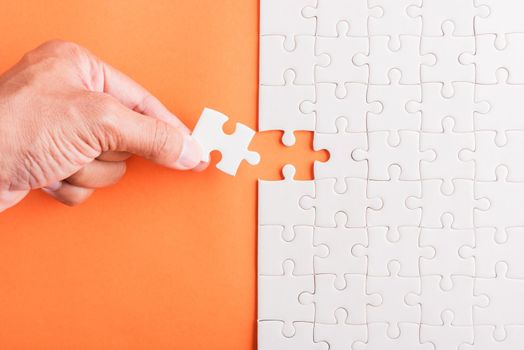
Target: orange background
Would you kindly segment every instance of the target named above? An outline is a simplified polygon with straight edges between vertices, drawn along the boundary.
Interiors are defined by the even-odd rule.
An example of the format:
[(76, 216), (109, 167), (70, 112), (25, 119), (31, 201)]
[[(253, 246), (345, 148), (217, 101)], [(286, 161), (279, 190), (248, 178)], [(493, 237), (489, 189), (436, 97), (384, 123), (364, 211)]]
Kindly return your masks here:
[[(286, 150), (279, 143), (280, 133), (258, 134), (252, 147), (261, 153), (263, 160), (257, 168), (243, 164), (236, 178), (221, 174), (213, 167), (201, 174), (176, 172), (158, 167), (140, 159), (131, 159), (125, 179), (115, 187), (98, 191), (85, 205), (68, 209), (37, 190), (16, 207), (0, 214), (0, 348), (5, 349), (248, 349), (256, 347), (256, 178), (278, 179), (280, 166), (291, 159), (298, 167), (301, 179), (310, 177), (313, 156), (310, 152), (311, 134), (301, 134), (297, 146)], [(145, 86), (192, 128), (205, 106), (221, 110), (235, 120), (256, 128), (258, 67), (258, 1), (254, 0), (73, 0), (19, 0), (2, 2), (0, 9), (0, 71), (5, 71), (28, 50), (49, 39), (59, 38), (80, 43)], [(213, 154), (214, 163), (221, 156)]]

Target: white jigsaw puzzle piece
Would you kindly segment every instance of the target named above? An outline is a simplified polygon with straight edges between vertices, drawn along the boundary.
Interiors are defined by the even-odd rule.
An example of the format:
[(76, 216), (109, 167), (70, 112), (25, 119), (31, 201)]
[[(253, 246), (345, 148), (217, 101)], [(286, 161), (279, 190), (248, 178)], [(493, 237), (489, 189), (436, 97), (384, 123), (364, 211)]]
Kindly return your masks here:
[(452, 288), (453, 284), (452, 276), (475, 276), (476, 267), (474, 259), (463, 254), (460, 255), (462, 247), (475, 245), (475, 232), (474, 228), (460, 229), (453, 228), (453, 217), (449, 214), (442, 215), (442, 228), (422, 228), (419, 241), (420, 247), (430, 247), (434, 249), (435, 253), (434, 257), (421, 257), (420, 262), (420, 272), (421, 276), (440, 276), (441, 280), (440, 285), (442, 289), (448, 290)]
[(391, 50), (390, 45), (390, 36), (376, 36), (370, 38), (369, 53), (359, 53), (353, 57), (353, 61), (357, 66), (368, 65), (369, 69), (369, 84), (389, 84), (389, 72), (393, 69), (399, 69), (402, 73), (401, 84), (421, 84), (421, 67), (425, 65), (432, 65), (436, 64), (436, 60), (435, 56), (430, 54), (422, 55), (420, 49), (420, 37), (404, 35), (400, 37), (400, 47), (396, 50)]
[(192, 133), (193, 138), (198, 141), (202, 148), (203, 154), (203, 161), (210, 162), (210, 153), (215, 150), (219, 150), (222, 155), (220, 162), (215, 166), (220, 170), (230, 175), (235, 175), (242, 160), (246, 160), (250, 165), (257, 165), (260, 161), (259, 153), (248, 150), (248, 147), (255, 134), (255, 131), (240, 123), (236, 123), (236, 128), (234, 133), (230, 135), (224, 133), (223, 127), (229, 118), (222, 113), (206, 108), (203, 112), (199, 120)]
[(299, 203), (300, 199), (305, 195), (313, 196), (315, 193), (315, 185), (314, 181), (304, 181), (294, 180), (294, 176), (296, 171), (292, 165), (286, 165), (283, 169), (283, 173), (284, 179), (279, 181), (269, 181), (259, 180), (258, 185), (258, 194), (259, 198), (258, 205), (258, 221), (259, 225), (280, 225), (284, 227), (284, 239), (289, 240), (294, 238), (293, 227), (297, 225), (304, 225), (313, 226), (315, 219), (315, 214), (314, 210), (306, 210), (301, 207)]
[(435, 254), (434, 249), (430, 247), (420, 247), (418, 242), (420, 233), (420, 228), (416, 227), (403, 227), (399, 229), (398, 237), (391, 239), (388, 238), (388, 230), (384, 227), (373, 227), (368, 229), (369, 238), (368, 236), (369, 243), (367, 247), (360, 245), (355, 246), (352, 251), (355, 256), (360, 257), (367, 256), (368, 264), (367, 276), (383, 277), (390, 276), (391, 273), (389, 264), (393, 261), (400, 263), (400, 275), (408, 277), (418, 277), (420, 274), (418, 263), (421, 257), (431, 258)]
[(368, 324), (368, 342), (356, 342), (351, 350), (403, 350), (407, 349), (412, 350), (435, 350), (431, 343), (421, 343), (419, 338), (420, 328), (418, 324), (414, 323), (404, 323), (399, 325), (400, 329), (400, 336), (393, 338), (388, 335), (388, 329), (389, 327), (387, 323), (374, 323), (372, 324)]
[[(325, 342), (329, 344), (329, 350), (345, 350), (350, 349), (355, 342), (360, 341), (367, 341), (367, 329), (366, 325), (353, 325), (348, 323), (348, 314), (346, 310), (342, 309), (337, 309), (335, 312), (336, 324), (329, 324), (315, 323), (314, 338), (316, 342)], [(298, 350), (302, 350), (302, 348), (295, 348)], [(291, 350), (290, 348), (285, 350)]]
[(386, 35), (391, 36), (391, 41), (392, 49), (398, 49), (400, 46), (400, 35), (420, 35), (422, 31), (422, 22), (420, 18), (414, 18), (408, 15), (407, 8), (415, 5), (419, 6), (422, 4), (422, 0), (399, 0), (395, 1), (387, 0), (368, 0), (369, 8), (379, 8), (381, 11), (381, 15), (376, 17), (369, 17), (369, 32), (370, 36)]
[(333, 37), (337, 36), (337, 25), (342, 22), (347, 23), (351, 29), (352, 36), (368, 36), (368, 17), (375, 17), (381, 14), (379, 9), (369, 9), (367, 0), (354, 0), (350, 1), (344, 0), (317, 0), (317, 7), (306, 7), (303, 11), (303, 15), (307, 18), (311, 18), (316, 17), (317, 21), (317, 36), (329, 37)]
[(329, 248), (325, 245), (314, 244), (314, 228), (311, 226), (297, 226), (293, 227), (294, 238), (290, 239), (284, 238), (284, 226), (259, 226), (258, 235), (258, 245), (259, 249), (258, 254), (258, 264), (259, 273), (263, 275), (280, 275), (284, 274), (283, 265), (284, 261), (291, 260), (294, 262), (294, 274), (299, 275), (312, 275), (314, 272), (314, 257), (327, 257), (329, 253)]
[(459, 61), (464, 65), (474, 64), (476, 71), (476, 83), (481, 84), (496, 84), (498, 80), (497, 74), (500, 69), (504, 69), (508, 71), (509, 76), (508, 83), (513, 84), (524, 84), (524, 65), (521, 64), (524, 60), (524, 33), (512, 33), (506, 35), (505, 47), (496, 47), (496, 35), (492, 34), (476, 35), (476, 52), (466, 52), (460, 55)]
[(299, 296), (299, 302), (305, 305), (315, 306), (315, 323), (336, 323), (335, 311), (341, 308), (346, 310), (348, 314), (347, 324), (366, 324), (366, 309), (369, 304), (375, 306), (380, 304), (382, 298), (377, 294), (366, 294), (366, 275), (345, 275), (346, 285), (345, 289), (336, 289), (335, 284), (336, 276), (327, 274), (315, 274), (315, 289), (314, 293), (306, 291)]
[(450, 96), (445, 94), (450, 92), (446, 91), (443, 83), (422, 83), (422, 99), (418, 101), (414, 100), (409, 102), (406, 107), (409, 112), (414, 113), (418, 112), (422, 113), (422, 132), (444, 132), (442, 123), (445, 118), (452, 117), (455, 122), (454, 128), (456, 132), (471, 132), (475, 131), (474, 118), (474, 113), (487, 113), (491, 106), (486, 102), (476, 102), (475, 97), (475, 85), (471, 83), (459, 82), (452, 83), (453, 92)]
[(463, 149), (473, 149), (475, 146), (475, 135), (473, 132), (463, 133), (456, 132), (454, 119), (450, 118), (445, 118), (442, 123), (443, 132), (433, 133), (421, 133), (421, 150), (434, 150), (436, 153), (436, 159), (430, 162), (422, 160), (420, 164), (421, 177), (424, 179), (439, 179), (443, 181), (441, 190), (447, 194), (453, 193), (454, 189), (453, 181), (456, 179), (475, 179), (475, 166), (470, 162), (462, 161), (458, 155)]
[[(437, 228), (441, 227), (441, 219), (444, 214), (449, 214), (453, 216), (453, 228), (469, 228), (474, 227), (474, 212), (478, 211), (483, 213), (490, 209), (491, 196), (484, 196), (490, 198), (489, 200), (483, 196), (479, 198), (475, 196), (474, 185), (474, 180), (453, 179), (454, 191), (450, 194), (446, 194), (442, 192), (443, 180), (422, 180), (422, 198), (412, 197), (408, 198), (406, 202), (408, 208), (413, 209), (422, 208), (422, 215), (421, 226), (429, 228)], [(476, 195), (481, 196), (481, 192)]]
[(378, 198), (368, 198), (367, 191), (366, 179), (345, 178), (347, 191), (340, 193), (336, 192), (335, 187), (336, 179), (325, 179), (315, 180), (315, 196), (306, 195), (300, 199), (300, 206), (308, 210), (315, 207), (315, 225), (325, 227), (335, 227), (336, 223), (334, 219), (337, 212), (344, 212), (349, 218), (348, 223), (349, 227), (362, 227), (366, 226), (366, 212), (367, 208), (379, 209), (383, 202)]
[(506, 263), (501, 262), (496, 265), (496, 278), (476, 278), (475, 291), (477, 295), (481, 295), (490, 300), (486, 307), (475, 309), (475, 324), (480, 325), (496, 325), (494, 336), (498, 339), (504, 339), (506, 336), (505, 326), (510, 325), (524, 325), (524, 314), (522, 311), (522, 304), (521, 300), (524, 293), (524, 279), (513, 279), (506, 276), (508, 268)]
[(314, 175), (315, 179), (336, 178), (335, 190), (338, 192), (344, 192), (346, 188), (345, 178), (357, 178), (366, 179), (368, 170), (367, 165), (363, 162), (357, 162), (350, 156), (354, 149), (367, 148), (367, 137), (366, 133), (349, 133), (348, 130), (347, 120), (343, 118), (339, 118), (336, 122), (338, 132), (334, 134), (321, 133), (317, 132), (314, 136), (314, 150), (328, 150), (330, 157), (326, 162), (314, 161)]
[(524, 159), (524, 130), (521, 131), (505, 131), (505, 142), (501, 144), (497, 144), (497, 133), (493, 131), (479, 131), (475, 133), (475, 150), (471, 146), (460, 151), (459, 158), (467, 164), (475, 167), (475, 178), (479, 181), (497, 181), (496, 169), (500, 166), (505, 166), (508, 171), (507, 177), (509, 181), (521, 182), (524, 181), (524, 163), (520, 160)]
[(443, 350), (458, 349), (463, 344), (469, 344), (473, 342), (474, 338), (474, 331), (472, 326), (462, 326), (453, 324), (454, 318), (453, 310), (446, 310), (441, 314), (442, 321), (442, 325), (429, 325), (421, 324), (420, 337), (422, 343), (430, 343), (434, 345), (434, 350)]
[(423, 25), (422, 36), (441, 36), (443, 33), (442, 27), (443, 23), (449, 21), (453, 22), (456, 28), (455, 33), (459, 36), (471, 36), (475, 35), (474, 21), (476, 17), (484, 17), (488, 16), (490, 12), (488, 6), (477, 6), (475, 1), (465, 0), (423, 0), (422, 6), (410, 6), (407, 10), (409, 15), (413, 17), (422, 17)]
[(285, 71), (292, 70), (295, 74), (295, 83), (302, 85), (310, 85), (315, 83), (315, 69), (316, 65), (325, 66), (329, 64), (329, 56), (325, 55), (315, 56), (315, 46), (316, 40), (314, 36), (297, 36), (295, 39), (295, 46), (291, 49), (285, 48), (285, 36), (270, 35), (260, 36), (260, 85), (285, 85)]
[(260, 2), (260, 35), (281, 35), (285, 36), (285, 47), (291, 50), (294, 45), (295, 37), (299, 35), (315, 35), (316, 29), (315, 18), (307, 18), (302, 15), (302, 12), (305, 7), (310, 7), (316, 5), (316, 0), (264, 0)]
[(336, 37), (317, 37), (317, 53), (330, 56), (330, 64), (323, 67), (317, 67), (316, 78), (316, 83), (337, 83), (336, 95), (340, 98), (347, 95), (345, 83), (367, 83), (368, 79), (368, 68), (365, 66), (358, 66), (353, 64), (352, 60), (353, 56), (360, 52), (368, 52), (369, 48), (368, 38), (351, 36), (347, 24), (339, 23), (336, 29), (338, 33)]
[(479, 5), (487, 5), (489, 8), (489, 16), (478, 17), (476, 18), (475, 29), (477, 34), (497, 34), (497, 42), (503, 47), (506, 33), (515, 33), (524, 32), (524, 21), (522, 21), (522, 13), (524, 13), (524, 3), (520, 0), (478, 0)]
[(298, 322), (294, 323), (295, 333), (291, 336), (286, 336), (282, 333), (283, 323), (284, 322), (271, 320), (272, 321), (258, 321), (258, 349), (285, 350), (297, 349), (304, 350), (328, 350), (328, 345), (324, 342), (315, 342), (312, 336), (314, 329), (314, 324), (306, 322)]
[(365, 257), (358, 257), (352, 254), (353, 247), (360, 244), (368, 246), (368, 236), (366, 228), (353, 228), (347, 227), (348, 223), (347, 215), (340, 212), (335, 214), (336, 227), (315, 227), (314, 240), (315, 245), (324, 245), (328, 247), (329, 251), (329, 255), (321, 257), (317, 256), (314, 261), (315, 273), (320, 274), (333, 274), (336, 276), (335, 283), (335, 288), (342, 289), (346, 286), (345, 274), (367, 274), (367, 265)]
[(290, 337), (296, 332), (295, 325), (298, 322), (314, 322), (315, 314), (315, 309), (313, 305), (305, 305), (299, 302), (299, 295), (308, 291), (312, 293), (314, 290), (314, 279), (313, 275), (296, 276), (293, 274), (294, 264), (291, 260), (284, 261), (284, 274), (272, 276), (258, 275), (258, 317), (259, 321), (266, 321), (279, 320), (283, 322), (282, 332), (285, 336)]
[(482, 295), (476, 295), (474, 292), (474, 286), (475, 280), (473, 277), (461, 276), (452, 276), (453, 284), (451, 289), (445, 290), (441, 288), (441, 276), (421, 276), (421, 293), (417, 294), (413, 293), (406, 295), (406, 301), (408, 305), (418, 306), (421, 313), (421, 323), (429, 325), (442, 325), (441, 313), (447, 310), (452, 310), (455, 315), (453, 324), (461, 326), (473, 326), (473, 307), (486, 307), (489, 302), (489, 297)]
[(368, 141), (369, 145), (368, 150), (360, 149), (353, 151), (352, 155), (355, 160), (360, 161), (367, 161), (369, 169), (369, 179), (374, 180), (390, 180), (389, 169), (391, 165), (396, 164), (400, 166), (402, 170), (400, 180), (420, 180), (420, 170), (419, 163), (423, 160), (431, 161), (435, 159), (436, 154), (433, 150), (420, 151), (420, 133), (411, 131), (399, 131), (400, 137), (400, 143), (396, 145), (391, 145), (388, 141), (390, 137), (389, 132), (384, 131), (380, 132), (368, 132)]
[(522, 98), (524, 95), (524, 85), (517, 85), (508, 83), (509, 76), (507, 70), (499, 70), (497, 73), (497, 84), (483, 85), (477, 85), (475, 91), (477, 100), (484, 104), (489, 106), (485, 113), (475, 114), (475, 124), (477, 130), (488, 130), (497, 132), (497, 143), (502, 144), (506, 142), (506, 131), (517, 130), (524, 130), (524, 119), (521, 112), (524, 108), (524, 102)]
[(348, 130), (351, 132), (366, 132), (366, 116), (368, 112), (379, 113), (381, 109), (380, 102), (368, 102), (367, 97), (368, 88), (366, 84), (354, 83), (349, 83), (345, 85), (346, 95), (339, 97), (336, 96), (336, 84), (328, 83), (318, 83), (316, 86), (316, 101), (304, 101), (301, 105), (301, 109), (305, 114), (315, 113), (316, 117), (316, 124), (315, 131), (321, 133), (337, 133), (336, 121), (341, 118), (348, 120)]
[(390, 178), (387, 180), (369, 180), (368, 185), (368, 196), (372, 198), (381, 197), (383, 205), (379, 210), (368, 209), (367, 214), (367, 225), (371, 227), (377, 226), (388, 228), (388, 238), (392, 240), (396, 240), (400, 237), (399, 232), (399, 228), (405, 226), (417, 226), (421, 220), (421, 210), (412, 210), (406, 207), (406, 201), (410, 196), (421, 196), (421, 186), (420, 181), (400, 180), (401, 170), (398, 165), (392, 165), (389, 169)]
[(497, 169), (497, 182), (476, 182), (475, 191), (478, 196), (484, 197), (489, 199), (490, 205), (482, 211), (478, 210), (475, 211), (475, 224), (479, 227), (496, 227), (499, 232), (504, 232), (507, 227), (519, 227), (524, 226), (524, 217), (522, 214), (522, 207), (515, 204), (520, 202), (524, 196), (524, 182), (511, 182), (507, 180), (508, 172), (506, 167), (502, 166)]
[(505, 326), (505, 337), (501, 339), (496, 339), (494, 335), (497, 327), (489, 325), (474, 325), (474, 341), (471, 343), (462, 345), (458, 350), (514, 350), (519, 348), (524, 342), (524, 326)]
[(390, 131), (389, 140), (389, 144), (396, 144), (400, 143), (400, 130), (419, 131), (421, 127), (421, 112), (410, 113), (405, 106), (414, 98), (421, 99), (421, 90), (420, 85), (406, 85), (400, 84), (401, 74), (399, 70), (395, 69), (389, 72), (389, 83), (385, 85), (370, 85), (368, 89), (368, 99), (372, 101), (379, 101), (382, 107), (379, 113), (369, 112), (367, 118), (367, 130), (371, 132), (378, 131)]
[(459, 60), (460, 55), (465, 52), (473, 52), (475, 49), (475, 36), (455, 36), (455, 26), (453, 22), (445, 22), (442, 28), (444, 35), (437, 37), (423, 37), (421, 40), (421, 51), (423, 55), (428, 54), (433, 54), (436, 58), (436, 63), (433, 65), (422, 65), (421, 78), (422, 82), (440, 82), (444, 84), (444, 94), (448, 96), (453, 94), (453, 82), (475, 82), (475, 70), (473, 66), (461, 64)]
[(496, 265), (500, 262), (505, 262), (508, 266), (507, 276), (511, 278), (524, 278), (524, 254), (522, 254), (522, 247), (524, 247), (524, 228), (520, 227), (507, 228), (505, 232), (499, 232), (494, 228), (477, 228), (475, 231), (475, 240), (462, 246), (459, 251), (460, 255), (466, 258), (474, 258), (475, 264), (475, 275), (479, 277), (488, 278), (496, 278)]
[(406, 294), (413, 293), (418, 293), (420, 281), (417, 277), (405, 277), (400, 275), (401, 265), (398, 261), (391, 261), (388, 265), (388, 271), (389, 275), (381, 277), (367, 276), (367, 292), (370, 294), (379, 294), (383, 302), (375, 307), (369, 307), (367, 317), (368, 323), (389, 323), (388, 336), (396, 338), (401, 335), (401, 323), (418, 323), (420, 318), (418, 310), (406, 304), (404, 299)]
[(285, 85), (278, 86), (278, 85), (267, 86), (261, 85), (259, 88), (259, 131), (278, 130), (282, 130), (284, 133), (282, 140), (285, 146), (291, 146), (295, 144), (294, 131), (313, 131), (315, 128), (315, 116), (313, 112), (305, 113), (299, 107), (304, 100), (315, 100), (315, 85), (299, 85), (295, 84), (295, 75), (293, 71), (285, 71)]

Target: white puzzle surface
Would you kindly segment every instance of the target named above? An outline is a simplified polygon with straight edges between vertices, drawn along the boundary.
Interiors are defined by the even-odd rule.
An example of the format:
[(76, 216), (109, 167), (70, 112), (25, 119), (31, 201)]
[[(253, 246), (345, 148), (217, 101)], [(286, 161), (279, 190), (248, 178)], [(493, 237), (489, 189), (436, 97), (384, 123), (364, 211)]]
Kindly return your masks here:
[(248, 146), (255, 135), (255, 131), (243, 124), (237, 123), (234, 134), (229, 135), (223, 132), (223, 125), (229, 120), (229, 117), (217, 111), (205, 107), (194, 129), (192, 136), (198, 141), (201, 146), (203, 154), (203, 161), (210, 162), (210, 153), (216, 150), (220, 151), (222, 158), (215, 166), (224, 173), (235, 176), (241, 162), (245, 160), (252, 165), (257, 165), (260, 161), (260, 155), (256, 152), (248, 150)]
[[(329, 161), (314, 163), (314, 181), (295, 181), (295, 169), (290, 164), (283, 169), (284, 181), (259, 181), (258, 284), (258, 350), (340, 349), (349, 350), (424, 350), (524, 349), (524, 0), (261, 0), (259, 129), (284, 131), (283, 144), (291, 147), (295, 142), (294, 131), (314, 131), (314, 150), (328, 150)], [(238, 157), (251, 158), (246, 152)]]

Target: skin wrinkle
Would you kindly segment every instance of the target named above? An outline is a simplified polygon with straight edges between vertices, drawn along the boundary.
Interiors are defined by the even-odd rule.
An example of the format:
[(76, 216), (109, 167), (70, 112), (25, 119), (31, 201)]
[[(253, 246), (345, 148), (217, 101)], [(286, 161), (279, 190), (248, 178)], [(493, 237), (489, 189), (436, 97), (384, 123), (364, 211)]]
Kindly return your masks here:
[[(53, 175), (55, 175), (55, 171), (52, 169), (58, 169), (64, 162), (60, 162), (59, 147), (56, 143), (53, 133), (49, 133), (49, 141), (47, 146), (48, 148), (48, 153), (44, 157), (48, 158), (47, 164), (48, 168), (44, 174), (50, 174), (44, 178), (40, 179), (39, 184), (46, 184), (50, 181), (49, 178)], [(55, 152), (52, 152), (54, 148)]]
[(157, 122), (156, 125), (155, 130), (155, 134), (154, 139), (157, 140), (161, 140), (151, 144), (151, 149), (147, 158), (151, 157), (152, 155), (165, 148), (167, 144), (169, 136), (169, 134), (166, 129), (168, 127), (164, 124), (161, 124)]
[(102, 153), (94, 147), (92, 145), (97, 143), (89, 139), (87, 133), (80, 132), (76, 139), (72, 143), (76, 150), (82, 155), (87, 155), (84, 161), (88, 161), (90, 159), (97, 158)]
[(118, 127), (113, 119), (112, 112), (108, 111), (102, 113), (101, 120), (99, 124), (97, 129), (100, 136), (99, 138), (103, 143), (103, 147), (101, 148), (103, 152), (114, 151), (118, 149), (117, 145), (121, 144), (125, 141), (119, 137), (118, 133), (114, 130)]
[(41, 173), (40, 176), (36, 176), (33, 183), (30, 183), (30, 188), (40, 188), (44, 186), (50, 182), (50, 178), (57, 175), (55, 169), (59, 169), (61, 166), (61, 164), (49, 154), (45, 154), (35, 158), (35, 162), (37, 163)]
[[(10, 179), (17, 175), (16, 174), (14, 170), (9, 170), (9, 172), (5, 174), (5, 179), (1, 181), (6, 185), (2, 186), (1, 190), (3, 191), (7, 190), (8, 191), (13, 191), (17, 190), (13, 187), (13, 184)], [(28, 183), (27, 175), (28, 177), (28, 172), (26, 172), (24, 173), (26, 177), (23, 182), (24, 183)]]
[[(50, 162), (50, 169), (71, 168), (69, 172), (71, 175), (75, 172), (74, 168), (83, 164), (84, 162), (90, 160), (87, 157), (82, 161), (76, 159), (82, 152), (75, 152), (75, 148), (70, 146), (69, 144), (62, 144), (60, 140), (64, 140), (63, 134), (57, 138), (54, 133), (50, 133), (50, 148), (56, 149), (56, 153), (49, 152)], [(48, 183), (51, 181), (47, 178), (44, 183)], [(60, 149), (64, 149), (68, 151), (60, 152)], [(55, 170), (50, 170), (50, 173), (55, 173)]]
[[(43, 174), (42, 170), (40, 166), (33, 155), (29, 152), (28, 152), (25, 159), (24, 163), (25, 169), (25, 173), (28, 175), (27, 182), (28, 187), (30, 188), (34, 186), (37, 187), (38, 182), (37, 178)], [(10, 189), (18, 190), (18, 187), (11, 187)], [(22, 188), (22, 184), (20, 184), (20, 189), (26, 189)]]

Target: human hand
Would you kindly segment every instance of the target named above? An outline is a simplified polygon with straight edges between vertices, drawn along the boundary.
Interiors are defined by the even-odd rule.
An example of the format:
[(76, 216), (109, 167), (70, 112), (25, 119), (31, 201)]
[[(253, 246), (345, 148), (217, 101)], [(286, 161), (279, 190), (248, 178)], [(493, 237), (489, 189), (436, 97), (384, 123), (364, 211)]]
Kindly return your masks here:
[(125, 161), (132, 153), (164, 166), (179, 170), (202, 169), (207, 165), (201, 161), (202, 157), (200, 146), (190, 135), (188, 128), (147, 91), (128, 77), (100, 60), (85, 49), (73, 43), (51, 41), (25, 55), (21, 61), (0, 77), (0, 211), (15, 205), (33, 189), (41, 188), (60, 202), (70, 205), (76, 205), (86, 200), (95, 189), (113, 185), (121, 179), (126, 169)]

